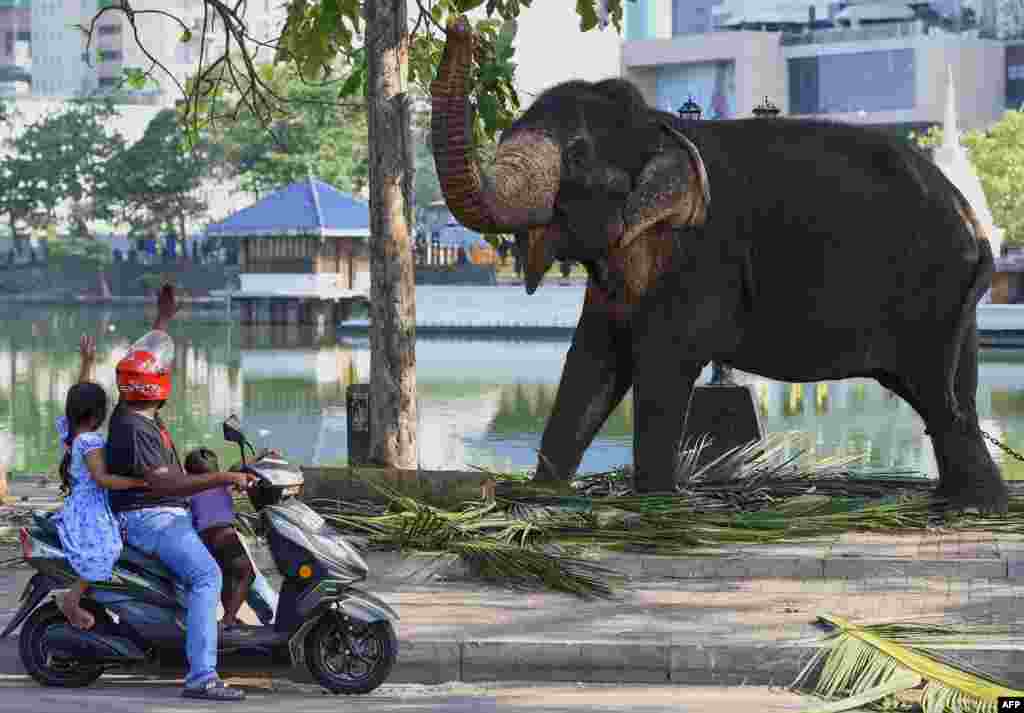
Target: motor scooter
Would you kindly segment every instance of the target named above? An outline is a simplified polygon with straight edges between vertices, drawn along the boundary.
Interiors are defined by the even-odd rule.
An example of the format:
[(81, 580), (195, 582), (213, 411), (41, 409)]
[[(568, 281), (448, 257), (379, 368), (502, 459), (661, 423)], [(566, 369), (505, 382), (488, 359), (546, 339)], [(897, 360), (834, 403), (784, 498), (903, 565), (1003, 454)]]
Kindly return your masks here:
[[(242, 453), (241, 470), (257, 478), (248, 491), (260, 535), (264, 537), (282, 580), (272, 624), (244, 625), (221, 632), (218, 648), (218, 670), (222, 673), (266, 672), (273, 668), (306, 666), (316, 683), (336, 694), (365, 694), (387, 680), (399, 651), (394, 625), (399, 615), (381, 599), (351, 586), (369, 575), (365, 561), (346, 539), (299, 499), (304, 485), (302, 470), (274, 454), (258, 457), (233, 416), (222, 425), (225, 439), (238, 445)], [(24, 669), (39, 683), (49, 686), (74, 687), (91, 685), (107, 670), (185, 668), (185, 590), (160, 562), (126, 545), (109, 582), (94, 584), (80, 602), (97, 622), (90, 631), (73, 628), (59, 609), (54, 597), (78, 578), (62, 551), (55, 524), (50, 516), (35, 512), (33, 525), (19, 531), (24, 558), (36, 571), (22, 594), (19, 610), (0, 636), (7, 637), (21, 625), (19, 652)], [(247, 446), (256, 460), (246, 462)]]

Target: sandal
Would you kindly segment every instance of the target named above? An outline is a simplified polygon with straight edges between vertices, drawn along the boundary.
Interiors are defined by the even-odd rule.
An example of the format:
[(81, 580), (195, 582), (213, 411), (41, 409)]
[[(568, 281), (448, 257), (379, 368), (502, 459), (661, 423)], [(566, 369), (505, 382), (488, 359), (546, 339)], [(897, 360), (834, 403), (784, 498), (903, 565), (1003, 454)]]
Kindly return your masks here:
[(243, 690), (230, 687), (218, 678), (213, 678), (203, 684), (193, 687), (186, 686), (183, 690), (182, 697), (204, 700), (215, 701), (240, 701), (245, 699), (246, 695)]

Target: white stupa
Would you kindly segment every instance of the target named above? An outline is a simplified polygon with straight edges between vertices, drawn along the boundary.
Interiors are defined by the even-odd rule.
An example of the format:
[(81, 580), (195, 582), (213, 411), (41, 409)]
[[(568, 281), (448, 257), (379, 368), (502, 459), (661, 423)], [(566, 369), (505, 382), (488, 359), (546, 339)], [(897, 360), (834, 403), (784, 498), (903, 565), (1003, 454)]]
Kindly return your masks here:
[(995, 226), (980, 180), (969, 159), (966, 151), (960, 142), (960, 136), (957, 125), (956, 100), (952, 67), (948, 66), (949, 72), (942, 144), (934, 153), (934, 161), (941, 169), (947, 177), (960, 191), (971, 206), (981, 226), (988, 236), (994, 256), (999, 258), (1002, 241), (1003, 230)]

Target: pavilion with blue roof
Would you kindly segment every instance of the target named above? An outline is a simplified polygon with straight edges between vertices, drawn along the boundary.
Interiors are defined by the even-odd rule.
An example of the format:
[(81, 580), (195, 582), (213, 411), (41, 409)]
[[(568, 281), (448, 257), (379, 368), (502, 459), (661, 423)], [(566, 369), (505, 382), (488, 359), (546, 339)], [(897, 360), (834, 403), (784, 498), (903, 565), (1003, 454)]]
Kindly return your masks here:
[(241, 238), (271, 236), (369, 237), (369, 208), (367, 203), (339, 191), (328, 183), (312, 178), (293, 183), (266, 196), (253, 205), (235, 213), (224, 220), (207, 227), (207, 236)]
[(370, 223), (368, 204), (311, 176), (267, 195), (251, 206), (207, 227), (206, 236), (238, 240), (240, 290), (231, 292), (230, 299), (239, 303), (242, 323), (316, 323), (334, 319), (330, 311), (340, 304), (345, 312), (350, 301), (368, 299), (370, 287), (369, 247)]

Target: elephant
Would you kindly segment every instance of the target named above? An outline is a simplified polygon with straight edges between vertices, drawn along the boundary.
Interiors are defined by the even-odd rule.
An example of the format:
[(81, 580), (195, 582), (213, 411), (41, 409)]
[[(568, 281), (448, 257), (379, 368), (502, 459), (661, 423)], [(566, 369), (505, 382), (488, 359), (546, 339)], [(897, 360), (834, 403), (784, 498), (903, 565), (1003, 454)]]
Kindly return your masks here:
[(460, 224), (483, 233), (512, 233), (525, 259), (525, 288), (532, 295), (555, 260), (574, 260), (587, 268), (588, 282), (580, 317), (567, 353), (552, 412), (543, 432), (535, 477), (540, 482), (569, 479), (606, 418), (632, 387), (634, 403), (633, 468), (638, 493), (674, 492), (678, 484), (675, 468), (691, 390), (702, 369), (710, 362), (790, 383), (871, 377), (909, 403), (922, 418), (936, 454), (940, 506), (1006, 513), (1009, 490), (984, 442), (976, 410), (978, 343), (975, 307), (990, 285), (995, 263), (988, 239), (967, 200), (928, 157), (908, 142), (872, 128), (808, 118), (686, 119), (652, 108), (634, 84), (622, 79), (563, 82), (544, 91), (502, 134), (493, 161), (482, 170), (474, 158), (468, 85), (475, 41), (467, 21), (461, 17), (449, 26), (444, 53), (432, 86), (432, 148), (445, 201)]

